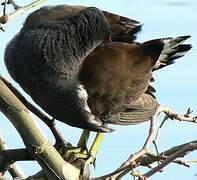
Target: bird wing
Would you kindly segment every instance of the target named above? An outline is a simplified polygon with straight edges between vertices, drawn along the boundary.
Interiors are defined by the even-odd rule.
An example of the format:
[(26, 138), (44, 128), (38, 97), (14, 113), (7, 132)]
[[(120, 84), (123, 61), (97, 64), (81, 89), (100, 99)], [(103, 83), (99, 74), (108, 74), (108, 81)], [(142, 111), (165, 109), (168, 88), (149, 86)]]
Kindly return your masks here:
[[(141, 25), (139, 22), (126, 17), (111, 13), (106, 11), (102, 11), (104, 15), (107, 19), (110, 25), (112, 33), (112, 39), (113, 41), (124, 42), (132, 42), (136, 39), (136, 35), (141, 29)], [(37, 22), (40, 21), (38, 22), (49, 20), (54, 20), (61, 21), (67, 16), (76, 14), (86, 8), (85, 6), (77, 6), (63, 5), (60, 5), (56, 6), (52, 6), (44, 7), (34, 12), (28, 16), (24, 25), (27, 28), (29, 28)]]
[(154, 80), (152, 76), (152, 71), (156, 70), (171, 64), (174, 60), (184, 56), (187, 51), (191, 49), (191, 44), (184, 44), (182, 43), (191, 36), (182, 36), (174, 38), (166, 38), (149, 41), (142, 44), (138, 43), (134, 43), (130, 44), (126, 43), (116, 43), (101, 45), (94, 50), (86, 59), (80, 71), (80, 79), (87, 89), (89, 96), (88, 102), (93, 114), (101, 118), (104, 122), (116, 124), (121, 124), (125, 125), (130, 124), (134, 124), (148, 120), (154, 113), (158, 105), (154, 95), (155, 90), (149, 83)]
[(88, 100), (88, 104), (93, 114), (99, 117), (106, 122), (118, 124), (133, 124), (136, 116), (139, 121), (150, 118), (150, 114), (152, 114), (156, 107), (157, 103), (155, 99), (151, 96), (145, 93), (149, 85), (150, 80), (152, 76), (152, 69), (156, 61), (155, 59), (145, 53), (143, 44), (133, 43), (134, 44), (121, 43), (117, 43), (113, 42), (115, 43), (102, 45), (96, 48), (94, 52), (89, 55), (86, 59), (81, 69), (80, 73), (78, 77), (87, 90), (89, 96)]
[(129, 43), (134, 41), (136, 38), (137, 33), (141, 30), (141, 28), (142, 24), (139, 22), (135, 20), (122, 16), (110, 12), (104, 11), (103, 12), (109, 23), (111, 28), (112, 34), (112, 41), (121, 42), (125, 42)]

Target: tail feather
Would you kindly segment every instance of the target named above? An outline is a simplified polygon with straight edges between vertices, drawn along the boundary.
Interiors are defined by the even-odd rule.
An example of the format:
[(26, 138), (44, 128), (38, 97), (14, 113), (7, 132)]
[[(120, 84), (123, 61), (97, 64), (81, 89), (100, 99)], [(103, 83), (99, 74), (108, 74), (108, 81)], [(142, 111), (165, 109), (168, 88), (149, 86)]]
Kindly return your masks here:
[(182, 44), (191, 36), (187, 35), (189, 36), (181, 36), (174, 38), (165, 38), (161, 39), (161, 42), (164, 44), (163, 49), (153, 69), (153, 71), (159, 69), (163, 68), (164, 67), (174, 63), (174, 60), (184, 56), (186, 52), (190, 50), (192, 48), (191, 44)]
[[(167, 38), (157, 39), (145, 42), (144, 45), (144, 50), (146, 54), (151, 55), (156, 62), (152, 70), (153, 71), (157, 70), (172, 64), (175, 63), (175, 60), (180, 58), (184, 56), (192, 47), (191, 44), (182, 44), (191, 36), (178, 36), (180, 37), (172, 38)], [(151, 88), (153, 87), (149, 85), (149, 86), (147, 89), (146, 94), (148, 94), (155, 98), (154, 93), (156, 92), (154, 88)], [(150, 82), (154, 82), (154, 78), (152, 77), (151, 76)]]

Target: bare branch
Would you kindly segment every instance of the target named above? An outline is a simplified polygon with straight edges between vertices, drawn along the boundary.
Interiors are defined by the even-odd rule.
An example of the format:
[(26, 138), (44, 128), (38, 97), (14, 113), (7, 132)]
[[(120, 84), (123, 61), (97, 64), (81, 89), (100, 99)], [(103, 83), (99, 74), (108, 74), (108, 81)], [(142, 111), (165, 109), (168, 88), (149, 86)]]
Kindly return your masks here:
[[(14, 8), (16, 10), (20, 8), (21, 7), (17, 5), (14, 1), (15, 0), (6, 0), (2, 3), (0, 4), (5, 5), (7, 2), (7, 4), (11, 4)], [(3, 11), (5, 12), (7, 11)], [(6, 13), (4, 13), (4, 14), (5, 14)]]
[(7, 14), (6, 13), (6, 11), (8, 0), (5, 0), (4, 5), (3, 11), (3, 15)]
[(113, 179), (119, 179), (130, 171), (131, 171), (131, 169), (136, 167), (137, 166), (136, 161), (137, 159), (147, 154), (148, 152), (148, 147), (151, 142), (153, 135), (154, 135), (155, 123), (157, 117), (160, 112), (160, 108), (159, 106), (155, 113), (152, 117), (150, 123), (151, 121), (149, 132), (149, 134), (144, 144), (142, 149), (135, 153), (130, 156), (118, 169), (111, 173), (100, 177), (94, 178), (92, 179), (95, 180), (100, 180), (104, 179), (108, 180)]
[[(157, 117), (161, 112), (165, 112), (166, 116), (159, 129), (156, 136), (156, 140), (157, 140), (159, 132), (164, 123), (167, 118), (168, 117), (174, 120), (175, 119), (180, 121), (184, 121), (196, 123), (197, 121), (197, 117), (192, 116), (191, 113), (192, 113), (191, 109), (188, 109), (186, 114), (182, 115), (180, 115), (173, 111), (168, 107), (159, 106), (155, 113), (152, 117), (151, 119), (151, 123), (150, 127), (149, 134), (144, 145), (142, 149), (135, 153), (130, 156), (118, 169), (113, 172), (106, 175), (99, 177), (91, 179), (94, 180), (100, 180), (104, 179), (107, 180), (114, 179), (118, 179), (120, 178), (129, 172), (134, 168), (140, 165), (145, 159), (142, 158), (147, 158), (147, 155), (149, 155), (148, 148), (153, 137), (156, 124), (155, 123)], [(164, 152), (164, 154), (157, 154), (157, 158), (151, 159), (152, 163), (156, 161), (160, 160), (160, 158), (166, 159), (153, 170), (150, 171), (150, 174), (155, 173), (161, 170), (161, 168), (172, 162), (177, 158), (182, 156), (191, 149), (193, 150), (196, 148), (193, 144), (197, 144), (196, 143), (194, 140), (193, 142), (180, 145), (170, 149), (170, 150)], [(147, 177), (146, 174), (140, 178), (144, 178), (149, 177), (149, 172)], [(164, 155), (168, 157), (165, 158), (161, 157)], [(147, 165), (151, 164), (151, 163), (147, 164)], [(191, 146), (192, 143), (192, 147)]]
[[(11, 165), (9, 169), (8, 167), (8, 170), (12, 177), (15, 178), (15, 177), (24, 178), (25, 176), (21, 169), (20, 168), (17, 164), (12, 164), (12, 167)], [(1, 152), (7, 149), (7, 146), (4, 140), (2, 135), (0, 133), (0, 153), (1, 155)], [(2, 159), (1, 156), (0, 157), (0, 166), (4, 164), (2, 163), (1, 162)], [(2, 172), (1, 169), (0, 167), (0, 172)], [(2, 156), (3, 158), (5, 157), (3, 156)]]
[(6, 85), (25, 106), (38, 117), (49, 127), (53, 134), (56, 140), (56, 141), (55, 145), (57, 149), (60, 145), (61, 146), (66, 143), (63, 137), (58, 129), (55, 124), (54, 120), (52, 120), (45, 115), (44, 113), (34, 106), (28, 101), (26, 99), (15, 87), (2, 76), (0, 74), (0, 78)]
[(197, 159), (193, 159), (195, 160), (185, 160), (185, 163), (190, 163), (188, 164), (193, 163), (197, 163)]
[(9, 14), (6, 14), (5, 12), (6, 8), (6, 4), (5, 2), (4, 8), (4, 12), (2, 16), (0, 18), (0, 27), (2, 30), (1, 24), (5, 24), (9, 21), (10, 21), (16, 17), (20, 15), (22, 15), (29, 10), (35, 7), (36, 6), (40, 5), (40, 4), (45, 2), (47, 0), (38, 0), (34, 1), (35, 2), (29, 4), (29, 5), (22, 7), (17, 6), (20, 7), (15, 11)]
[(184, 155), (188, 152), (190, 151), (197, 150), (197, 143), (190, 143), (175, 153), (170, 156), (164, 161), (159, 165), (143, 175), (143, 176), (148, 177), (152, 176), (154, 174), (164, 167), (168, 165), (168, 164), (172, 162), (179, 157), (180, 157)]
[(167, 107), (161, 106), (160, 105), (161, 111), (162, 112), (164, 112), (170, 119), (175, 120), (184, 121), (188, 122), (197, 123), (197, 116), (193, 116), (191, 115), (192, 111), (189, 107), (186, 113), (187, 114), (182, 115), (175, 112), (170, 108), (166, 106)]
[(64, 161), (60, 155), (55, 149), (44, 137), (33, 121), (27, 109), (14, 95), (6, 86), (0, 78), (0, 107), (1, 111), (5, 114), (15, 127), (19, 133), (22, 138), (24, 143), (29, 151), (34, 157), (41, 166), (45, 175), (50, 179), (70, 179), (68, 178), (78, 179), (80, 171), (79, 169)]
[[(4, 172), (3, 173), (7, 171), (8, 169), (10, 172), (10, 167), (13, 167), (14, 165), (13, 163), (17, 161), (22, 161), (35, 160), (33, 156), (27, 151), (28, 150), (24, 148), (22, 149), (18, 149), (4, 150), (1, 152), (0, 153), (0, 172)], [(18, 175), (15, 177), (25, 177), (23, 176), (18, 176)]]

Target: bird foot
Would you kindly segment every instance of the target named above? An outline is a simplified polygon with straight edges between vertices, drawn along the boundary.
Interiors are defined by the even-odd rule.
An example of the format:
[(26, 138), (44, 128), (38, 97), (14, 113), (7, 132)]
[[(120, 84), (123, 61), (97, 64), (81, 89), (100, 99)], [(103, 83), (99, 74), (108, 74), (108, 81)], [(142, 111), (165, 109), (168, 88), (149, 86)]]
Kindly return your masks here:
[(87, 149), (83, 149), (79, 147), (75, 147), (70, 144), (66, 145), (68, 146), (62, 147), (59, 151), (59, 152), (65, 160), (71, 163), (78, 159), (87, 159), (88, 157), (88, 153)]
[(96, 156), (93, 155), (89, 153), (85, 150), (86, 151), (81, 151), (81, 148), (75, 147), (73, 147), (73, 149), (68, 150), (66, 154), (66, 155), (68, 158), (70, 163), (75, 163), (77, 161), (81, 161), (84, 167), (86, 167), (88, 165), (93, 164), (95, 167), (95, 162)]
[(92, 163), (94, 167), (95, 165), (96, 156), (95, 156), (91, 153), (88, 152), (87, 148), (85, 149), (79, 147), (75, 147), (70, 144), (60, 149), (59, 152), (64, 159), (68, 162), (81, 169), (81, 175), (84, 177), (88, 177), (90, 172), (89, 173), (89, 168)]
[(68, 145), (67, 146), (60, 149), (59, 152), (63, 158), (67, 161), (71, 163), (73, 163), (78, 160), (82, 160), (86, 163), (90, 164), (94, 164), (94, 162), (96, 158), (95, 156), (88, 152), (87, 148), (83, 149), (80, 147), (75, 147), (70, 144)]

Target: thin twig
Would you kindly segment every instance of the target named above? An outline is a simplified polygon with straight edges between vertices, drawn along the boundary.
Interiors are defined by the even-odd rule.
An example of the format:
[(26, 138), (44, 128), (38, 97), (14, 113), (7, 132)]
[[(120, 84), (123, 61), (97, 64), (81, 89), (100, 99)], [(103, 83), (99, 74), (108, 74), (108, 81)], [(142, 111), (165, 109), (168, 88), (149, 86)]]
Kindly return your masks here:
[[(7, 0), (7, 4), (11, 4), (14, 8), (16, 10), (22, 7), (20, 6), (19, 6), (13, 1), (15, 0)], [(5, 5), (5, 2), (3, 2), (2, 5)], [(6, 11), (5, 10), (5, 12), (6, 12)]]
[(161, 106), (161, 112), (164, 112), (170, 119), (175, 120), (183, 121), (188, 122), (197, 123), (197, 116), (193, 116), (191, 115), (192, 111), (190, 108), (188, 108), (187, 113), (183, 115), (179, 114), (175, 112), (170, 108), (166, 106), (167, 107)]
[(154, 135), (154, 132), (156, 128), (156, 121), (157, 117), (159, 114), (161, 110), (160, 111), (160, 106), (159, 106), (153, 116), (151, 117), (150, 122), (150, 127), (148, 136), (141, 150), (140, 150), (136, 153), (135, 154), (130, 156), (128, 160), (123, 163), (119, 169), (120, 170), (122, 169), (121, 175), (120, 173), (117, 177), (117, 175), (114, 176), (119, 178), (123, 177), (126, 174), (131, 170), (131, 166), (134, 166), (132, 165), (135, 161), (135, 165), (136, 164), (135, 160), (142, 156), (147, 154), (148, 152), (148, 147), (150, 144)]
[(168, 165), (168, 164), (172, 162), (179, 157), (180, 157), (190, 151), (197, 150), (197, 143), (189, 143), (188, 145), (182, 148), (182, 149), (170, 156), (164, 161), (162, 163), (151, 170), (143, 175), (143, 176), (148, 177), (152, 176), (154, 174), (160, 170), (161, 169)]
[[(136, 163), (137, 161), (139, 165), (148, 167), (151, 166), (151, 169), (153, 169), (153, 166), (152, 168), (151, 164), (157, 161), (158, 162), (162, 162), (168, 158), (168, 156), (164, 156), (164, 154), (163, 156), (164, 152), (159, 155), (157, 155), (149, 153), (144, 156), (143, 156), (136, 160)], [(183, 160), (176, 160), (172, 162), (174, 163), (185, 166), (185, 167), (189, 167), (189, 164), (188, 166), (187, 161)], [(179, 150), (178, 148), (177, 151)], [(171, 155), (174, 153), (170, 154)]]
[(9, 14), (4, 14), (4, 15), (0, 17), (0, 24), (4, 24), (8, 22), (9, 21), (10, 21), (16, 17), (20, 15), (22, 15), (29, 10), (35, 7), (36, 6), (37, 6), (46, 1), (47, 0), (38, 0), (34, 1), (35, 2), (29, 4), (29, 5), (22, 7), (19, 8), (15, 11)]
[(153, 143), (155, 146), (155, 148), (158, 155), (159, 153), (158, 140), (160, 133), (161, 129), (168, 118), (168, 116), (165, 116), (157, 131), (155, 137), (153, 141)]
[(180, 165), (182, 165), (189, 168), (190, 166), (190, 164), (189, 166), (185, 160), (175, 160), (172, 162)]
[[(14, 163), (15, 164), (11, 164), (13, 165), (9, 167), (8, 170), (10, 174), (13, 178), (19, 177), (20, 178), (24, 178), (25, 176), (24, 174), (18, 165)], [(3, 138), (3, 137), (0, 133), (0, 153), (6, 149), (7, 149), (7, 146), (4, 139)], [(0, 157), (0, 163), (1, 161), (2, 159), (1, 160), (1, 155)], [(0, 171), (2, 174), (1, 168)], [(2, 164), (1, 162), (0, 164), (1, 166)], [(2, 156), (3, 158), (5, 157), (3, 156)]]
[(197, 163), (197, 160), (186, 160), (183, 162), (188, 163)]
[(3, 15), (7, 14), (6, 13), (7, 6), (8, 0), (5, 0), (4, 5), (3, 11)]
[[(158, 140), (161, 130), (161, 129), (168, 118), (167, 115), (166, 115), (160, 125), (156, 133), (155, 137), (153, 141), (153, 144), (155, 147), (157, 155), (159, 156), (159, 149)], [(158, 161), (158, 166), (160, 163), (160, 161)]]
[(158, 107), (155, 113), (152, 117), (150, 123), (150, 127), (148, 136), (141, 150), (138, 151), (130, 156), (118, 169), (111, 173), (100, 177), (95, 178), (92, 180), (99, 180), (103, 179), (107, 180), (114, 179), (118, 179), (125, 175), (126, 174), (131, 171), (131, 169), (136, 167), (137, 165), (135, 161), (136, 160), (141, 157), (147, 154), (148, 152), (148, 147), (152, 140), (152, 136), (153, 137), (156, 124), (155, 123), (156, 119), (160, 112), (160, 107)]
[[(163, 112), (167, 115), (165, 116), (168, 117), (174, 120), (176, 120), (190, 122), (196, 123), (197, 121), (197, 117), (191, 115), (191, 109), (188, 109), (186, 114), (182, 115), (180, 115), (177, 113), (171, 110), (169, 107), (159, 106), (157, 110), (151, 119), (151, 124), (149, 132), (149, 134), (144, 145), (142, 149), (137, 152), (133, 154), (116, 170), (111, 173), (108, 174), (100, 177), (93, 178), (93, 180), (99, 180), (106, 179), (104, 180), (118, 179), (122, 177), (122, 176), (126, 174), (134, 168), (139, 165), (138, 163), (140, 162), (137, 160), (148, 154), (148, 147), (153, 137), (156, 124), (155, 123), (157, 116), (162, 112)], [(184, 144), (171, 149), (170, 148), (170, 154), (171, 156), (169, 157), (156, 167), (161, 167), (156, 169), (158, 171), (160, 171), (162, 167), (163, 167), (174, 160), (172, 157), (176, 159), (178, 156), (175, 158), (174, 156), (180, 151), (185, 148), (185, 146), (188, 146), (188, 144)], [(157, 132), (156, 139), (156, 141), (159, 133), (159, 132)], [(161, 127), (162, 127), (165, 121), (163, 121), (161, 125)], [(177, 153), (177, 148), (180, 148), (182, 149), (178, 151)], [(174, 150), (175, 154), (171, 155)], [(163, 155), (165, 155), (169, 153), (169, 152), (164, 152), (167, 153)], [(182, 153), (181, 156), (186, 154)], [(156, 172), (154, 167), (154, 173)], [(165, 163), (168, 162), (167, 164)], [(147, 177), (149, 176), (144, 176)]]

